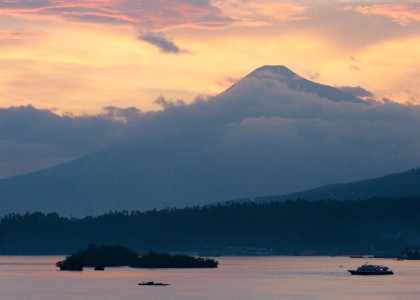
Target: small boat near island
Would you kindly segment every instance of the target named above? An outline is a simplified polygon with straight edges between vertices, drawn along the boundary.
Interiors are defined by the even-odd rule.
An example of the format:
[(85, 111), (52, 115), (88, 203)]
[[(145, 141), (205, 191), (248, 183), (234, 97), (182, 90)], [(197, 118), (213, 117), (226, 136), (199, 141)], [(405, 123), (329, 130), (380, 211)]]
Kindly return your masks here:
[(142, 282), (137, 285), (146, 286), (167, 286), (170, 284), (166, 283), (157, 283), (153, 281), (148, 281), (150, 282)]
[(351, 275), (392, 275), (394, 274), (392, 270), (385, 266), (377, 265), (370, 265), (366, 263), (365, 264), (359, 267), (355, 270), (348, 270), (348, 273), (349, 271)]

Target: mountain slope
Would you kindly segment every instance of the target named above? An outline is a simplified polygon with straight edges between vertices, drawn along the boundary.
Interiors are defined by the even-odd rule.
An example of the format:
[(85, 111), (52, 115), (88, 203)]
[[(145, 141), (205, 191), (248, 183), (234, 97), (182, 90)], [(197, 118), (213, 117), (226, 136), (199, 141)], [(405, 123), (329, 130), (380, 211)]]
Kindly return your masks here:
[(281, 196), (268, 197), (264, 200), (264, 197), (260, 197), (259, 201), (268, 201), (276, 199), (278, 200), (289, 199), (298, 199), (298, 198), (311, 200), (328, 199), (350, 200), (363, 199), (368, 199), (374, 197), (396, 198), (405, 197), (420, 197), (420, 168), (418, 168), (399, 173), (392, 174), (377, 178), (349, 183), (327, 185), (317, 188)]

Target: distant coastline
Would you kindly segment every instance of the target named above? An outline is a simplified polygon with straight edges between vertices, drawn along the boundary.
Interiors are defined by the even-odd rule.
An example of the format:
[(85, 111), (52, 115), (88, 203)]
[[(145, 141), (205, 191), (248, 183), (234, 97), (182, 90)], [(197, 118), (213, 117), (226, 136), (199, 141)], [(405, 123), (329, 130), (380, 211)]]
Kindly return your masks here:
[(119, 244), (140, 253), (147, 253), (151, 249), (159, 253), (177, 253), (225, 255), (253, 255), (257, 256), (278, 255), (358, 255), (393, 256), (402, 252), (405, 248), (416, 246), (420, 236), (420, 224), (417, 219), (420, 209), (420, 197), (411, 198), (375, 198), (367, 200), (351, 201), (325, 200), (312, 201), (298, 200), (257, 204), (251, 202), (180, 209), (169, 209), (140, 212), (113, 212), (96, 217), (72, 218), (62, 217), (54, 213), (46, 214), (42, 213), (10, 214), (0, 219), (0, 255), (50, 255), (74, 253), (89, 244), (106, 245)]

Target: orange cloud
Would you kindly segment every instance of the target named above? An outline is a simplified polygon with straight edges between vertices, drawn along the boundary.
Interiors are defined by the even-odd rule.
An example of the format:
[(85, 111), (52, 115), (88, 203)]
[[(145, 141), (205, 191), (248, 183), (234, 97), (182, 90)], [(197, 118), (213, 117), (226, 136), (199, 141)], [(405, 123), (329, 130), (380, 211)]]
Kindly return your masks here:
[(216, 6), (222, 10), (226, 14), (240, 20), (242, 24), (253, 25), (263, 25), (281, 22), (300, 20), (307, 18), (305, 6), (291, 2), (267, 1), (263, 2), (259, 1), (227, 0), (217, 0), (212, 2)]
[(352, 8), (354, 10), (360, 13), (367, 15), (382, 15), (388, 17), (402, 25), (406, 26), (411, 23), (420, 21), (420, 1), (407, 1), (403, 3), (399, 3), (376, 5), (371, 5), (359, 6)]
[(32, 44), (36, 42), (36, 40), (42, 40), (46, 35), (44, 32), (27, 29), (0, 29), (0, 46), (3, 51), (2, 59), (4, 57), (5, 51), (8, 48), (15, 49), (15, 47), (19, 47), (24, 45), (28, 45), (28, 42)]
[(0, 39), (3, 40), (7, 39), (8, 40), (15, 40), (26, 39), (29, 37), (36, 36), (40, 34), (40, 32), (37, 32), (29, 30), (0, 30)]

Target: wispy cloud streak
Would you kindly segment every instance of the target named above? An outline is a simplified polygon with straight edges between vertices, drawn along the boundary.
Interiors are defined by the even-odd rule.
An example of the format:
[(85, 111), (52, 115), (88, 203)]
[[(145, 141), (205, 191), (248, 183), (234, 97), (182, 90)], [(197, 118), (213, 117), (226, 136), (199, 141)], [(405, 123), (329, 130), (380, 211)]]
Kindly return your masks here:
[(206, 27), (225, 26), (235, 21), (224, 15), (221, 10), (211, 4), (206, 0), (195, 1), (187, 0), (181, 0), (171, 1), (167, 0), (151, 1), (138, 1), (106, 0), (102, 1), (90, 0), (62, 1), (64, 0), (51, 1), (45, 0), (27, 1), (8, 1), (4, 0), (0, 2), (0, 13), (14, 15), (25, 16), (29, 18), (38, 18), (41, 16), (66, 20), (75, 20), (83, 22), (100, 23), (128, 24), (145, 29), (162, 29), (174, 27)]
[(390, 18), (396, 22), (400, 24), (405, 26), (409, 25), (414, 22), (420, 22), (420, 1), (404, 1), (400, 3), (396, 3), (373, 5), (368, 5), (348, 6), (344, 9), (354, 10), (360, 13), (367, 15), (382, 15)]
[(295, 21), (305, 19), (308, 17), (306, 11), (306, 6), (289, 1), (274, 1), (270, 0), (266, 1), (254, 1), (234, 0), (224, 1), (218, 0), (213, 2), (213, 4), (220, 8), (226, 14), (240, 21), (240, 25), (259, 26), (283, 22)]

